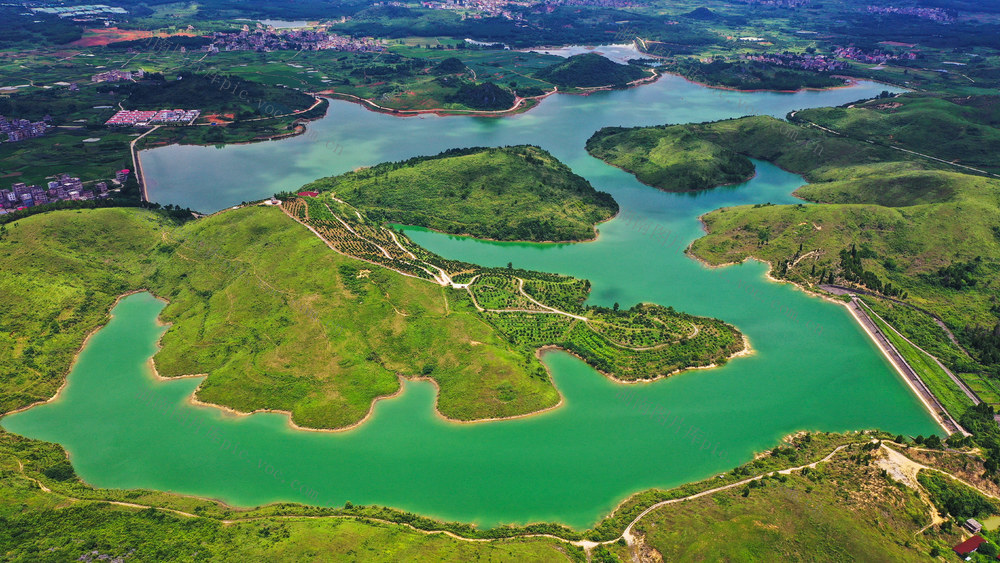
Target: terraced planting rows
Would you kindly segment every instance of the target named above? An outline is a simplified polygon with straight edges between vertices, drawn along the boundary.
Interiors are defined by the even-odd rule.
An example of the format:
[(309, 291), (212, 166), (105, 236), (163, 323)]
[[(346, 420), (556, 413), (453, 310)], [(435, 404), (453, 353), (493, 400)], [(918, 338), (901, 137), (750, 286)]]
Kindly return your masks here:
[(470, 292), (479, 306), (488, 310), (501, 309), (542, 310), (520, 292), (518, 279), (513, 277), (493, 274), (486, 274), (479, 276), (469, 288)]
[(641, 349), (663, 346), (683, 339), (697, 336), (699, 329), (694, 323), (680, 318), (668, 312), (662, 318), (656, 314), (665, 311), (661, 308), (649, 305), (640, 304), (628, 311), (607, 313), (599, 312), (591, 317), (590, 327), (614, 343), (626, 348)]
[(715, 319), (704, 319), (697, 336), (670, 345), (644, 350), (634, 350), (617, 346), (582, 323), (571, 328), (567, 341), (561, 345), (579, 356), (597, 369), (622, 380), (633, 380), (650, 379), (673, 374), (688, 368), (724, 364), (728, 358), (744, 349), (741, 335), (734, 329)]
[(548, 345), (559, 345), (567, 340), (569, 329), (576, 323), (582, 322), (563, 315), (551, 313), (545, 314), (522, 312), (487, 312), (482, 315), (512, 342), (525, 347), (535, 349)]
[(365, 261), (380, 265), (404, 274), (426, 279), (435, 279), (435, 269), (427, 267), (400, 246), (393, 237), (397, 236), (384, 227), (369, 224), (359, 215), (354, 215), (344, 208), (338, 208), (336, 213), (325, 200), (311, 199), (295, 199), (283, 204), (286, 211), (299, 221), (309, 226), (330, 245), (342, 253)]
[(407, 275), (411, 275), (449, 287), (466, 290), (480, 315), (493, 326), (513, 345), (528, 353), (545, 346), (556, 346), (573, 352), (604, 373), (622, 380), (650, 379), (679, 372), (687, 368), (723, 363), (732, 355), (744, 349), (742, 335), (734, 328), (718, 320), (687, 315), (658, 305), (640, 304), (625, 311), (584, 305), (590, 290), (590, 282), (559, 275), (508, 268), (482, 268), (468, 263), (444, 259), (415, 244), (406, 236), (371, 220), (355, 208), (336, 198), (289, 199), (283, 206), (290, 216), (310, 227), (331, 246), (342, 253)]
[(584, 302), (590, 290), (590, 282), (568, 277), (560, 280), (542, 279), (537, 278), (524, 280), (523, 291), (537, 300), (548, 304), (553, 307), (572, 312), (579, 312), (584, 310)]

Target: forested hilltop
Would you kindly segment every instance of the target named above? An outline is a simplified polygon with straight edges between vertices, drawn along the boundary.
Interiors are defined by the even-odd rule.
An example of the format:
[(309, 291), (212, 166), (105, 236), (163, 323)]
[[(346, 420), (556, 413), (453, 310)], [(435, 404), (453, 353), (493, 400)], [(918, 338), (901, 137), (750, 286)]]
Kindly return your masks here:
[(673, 128), (664, 126), (635, 128), (605, 127), (589, 138), (586, 144), (587, 151), (592, 155), (635, 175), (642, 183), (667, 191), (676, 192), (696, 191), (745, 181), (753, 177), (754, 167), (748, 158), (732, 150), (705, 140), (686, 128)]
[(619, 64), (595, 53), (586, 53), (569, 57), (565, 60), (539, 70), (535, 72), (535, 77), (564, 88), (580, 88), (610, 86), (623, 86), (631, 82), (651, 75), (648, 71), (639, 66)]
[(386, 163), (309, 183), (303, 189), (341, 200), (361, 209), (372, 219), (431, 228), (439, 231), (504, 241), (577, 241), (594, 239), (596, 224), (609, 219), (617, 213), (618, 205), (609, 194), (595, 190), (591, 184), (540, 147), (523, 145), (514, 147), (455, 149), (433, 156), (412, 158), (402, 162)]

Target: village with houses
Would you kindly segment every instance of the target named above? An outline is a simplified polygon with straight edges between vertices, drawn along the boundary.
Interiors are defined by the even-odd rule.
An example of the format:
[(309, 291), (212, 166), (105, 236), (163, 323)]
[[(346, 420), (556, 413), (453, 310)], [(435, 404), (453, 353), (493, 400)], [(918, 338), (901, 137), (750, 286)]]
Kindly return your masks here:
[(240, 32), (213, 32), (212, 43), (201, 50), (208, 52), (231, 51), (244, 51), (267, 52), (286, 50), (300, 50), (311, 51), (332, 50), (350, 52), (380, 52), (385, 48), (377, 41), (370, 38), (356, 38), (329, 32), (322, 28), (316, 30), (304, 29), (295, 29), (279, 30), (259, 24), (253, 30), (245, 24)]
[(116, 188), (110, 188), (108, 181), (93, 182), (91, 187), (85, 186), (79, 177), (74, 177), (65, 173), (59, 174), (43, 188), (36, 185), (27, 185), (23, 183), (14, 183), (10, 189), (0, 189), (0, 215), (4, 215), (33, 207), (61, 201), (85, 201), (109, 198), (113, 189), (118, 189), (127, 179), (131, 172), (127, 169), (116, 171), (114, 179), (110, 181)]
[(110, 127), (143, 127), (160, 124), (168, 125), (191, 125), (200, 115), (200, 110), (168, 109), (160, 110), (121, 110), (104, 123)]
[(6, 139), (0, 138), (0, 142), (16, 142), (43, 136), (49, 130), (51, 118), (35, 122), (25, 119), (10, 118), (0, 115), (0, 133), (6, 134)]

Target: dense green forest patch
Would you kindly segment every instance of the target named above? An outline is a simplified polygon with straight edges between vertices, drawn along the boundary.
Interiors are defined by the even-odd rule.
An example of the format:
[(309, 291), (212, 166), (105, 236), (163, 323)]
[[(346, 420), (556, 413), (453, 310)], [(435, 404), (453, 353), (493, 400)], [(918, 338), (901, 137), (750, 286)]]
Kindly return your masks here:
[(102, 87), (109, 91), (114, 91), (124, 98), (123, 104), (129, 109), (151, 110), (168, 108), (201, 109), (203, 113), (233, 113), (237, 120), (282, 115), (309, 108), (315, 101), (312, 96), (296, 90), (269, 85), (243, 79), (233, 75), (209, 75), (183, 71), (168, 80), (161, 75), (156, 75), (137, 83), (109, 84)]
[(563, 61), (539, 70), (534, 73), (535, 77), (564, 88), (578, 88), (608, 86), (621, 86), (649, 75), (642, 67), (617, 63), (595, 53), (586, 53), (572, 56)]
[(665, 65), (664, 70), (682, 75), (688, 78), (708, 85), (745, 90), (758, 90), (795, 91), (803, 89), (818, 89), (843, 86), (845, 82), (842, 78), (836, 78), (825, 72), (817, 72), (792, 68), (785, 68), (770, 64), (751, 60), (737, 60), (731, 61), (718, 58), (706, 63), (696, 59), (676, 59)]
[(323, 192), (359, 208), (372, 219), (422, 226), (445, 232), (499, 240), (557, 241), (588, 240), (593, 238), (595, 225), (616, 215), (618, 206), (608, 193), (596, 191), (590, 184), (544, 150), (532, 145), (489, 149), (479, 148), (446, 151), (433, 157), (419, 157), (396, 163), (387, 163), (310, 183), (302, 189)]
[(515, 100), (514, 94), (508, 90), (500, 87), (493, 83), (486, 82), (478, 84), (461, 84), (456, 92), (446, 97), (445, 101), (449, 103), (456, 103), (473, 109), (494, 111), (511, 109)]

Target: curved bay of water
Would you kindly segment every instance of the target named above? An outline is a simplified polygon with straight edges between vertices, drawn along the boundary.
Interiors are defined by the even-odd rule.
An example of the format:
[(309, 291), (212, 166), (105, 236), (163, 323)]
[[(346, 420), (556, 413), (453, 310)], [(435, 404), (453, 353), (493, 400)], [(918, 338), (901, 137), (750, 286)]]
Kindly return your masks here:
[(544, 147), (621, 203), (622, 216), (603, 225), (596, 243), (550, 245), (491, 243), (410, 228), (408, 232), (418, 243), (445, 256), (493, 266), (507, 264), (589, 278), (593, 285), (592, 304), (651, 302), (727, 320), (748, 335), (756, 353), (717, 369), (698, 370), (649, 384), (619, 386), (566, 353), (552, 352), (542, 357), (566, 401), (559, 409), (523, 419), (477, 424), (452, 424), (433, 414), (434, 387), (426, 382), (407, 382), (402, 396), (377, 403), (372, 420), (346, 433), (293, 431), (282, 414), (240, 417), (186, 402), (199, 380), (156, 381), (146, 365), (162, 329), (154, 321), (163, 304), (146, 294), (127, 297), (115, 308), (113, 321), (90, 339), (58, 400), (2, 419), (7, 430), (65, 445), (80, 476), (96, 486), (157, 489), (217, 498), (243, 506), (283, 500), (325, 505), (380, 503), (434, 516), (482, 523), (556, 521), (579, 527), (591, 525), (629, 493), (651, 487), (670, 487), (725, 471), (797, 429), (837, 431), (877, 427), (913, 435), (940, 432), (930, 416), (843, 308), (765, 279), (766, 265), (755, 263), (710, 270), (683, 255), (683, 248), (701, 233), (696, 216), (721, 206), (760, 202), (788, 203), (801, 178), (759, 161), (757, 176), (748, 183), (690, 195), (667, 194), (639, 184), (633, 177), (586, 155), (582, 144), (600, 126), (713, 120), (748, 113), (782, 114), (797, 108), (838, 104), (879, 93), (885, 86), (865, 82), (851, 89), (785, 94), (714, 91), (669, 76), (650, 86), (583, 97), (555, 95), (527, 114), (501, 119), (457, 117), (399, 119), (335, 101), (327, 118), (311, 124), (309, 135), (284, 141), (222, 148), (170, 147), (142, 152), (153, 199), (211, 211), (363, 165), (437, 152), (449, 147), (530, 143)]

